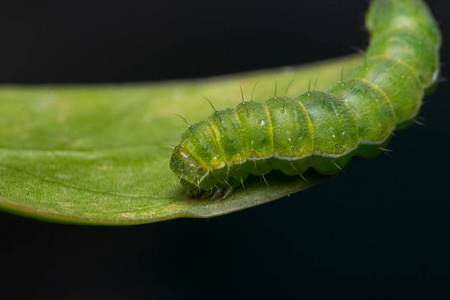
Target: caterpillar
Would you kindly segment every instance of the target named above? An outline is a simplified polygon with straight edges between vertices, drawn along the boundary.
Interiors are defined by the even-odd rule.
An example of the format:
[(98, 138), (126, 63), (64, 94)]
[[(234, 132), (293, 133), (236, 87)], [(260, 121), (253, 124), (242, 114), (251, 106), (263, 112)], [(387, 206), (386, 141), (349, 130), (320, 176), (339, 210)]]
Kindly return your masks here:
[(370, 34), (369, 46), (365, 54), (365, 61), (360, 65), (344, 80), (333, 85), (324, 91), (310, 91), (294, 97), (274, 97), (262, 102), (244, 100), (234, 108), (216, 111), (204, 121), (191, 125), (181, 136), (171, 158), (170, 167), (190, 194), (195, 196), (228, 197), (235, 187), (243, 185), (249, 174), (263, 176), (275, 168), (290, 176), (301, 176), (309, 167), (324, 175), (335, 175), (355, 156), (371, 157), (379, 154), (389, 141), (394, 131), (405, 128), (412, 124), (417, 116), (424, 96), (436, 87), (440, 73), (439, 52), (442, 38), (438, 25), (424, 2), (420, 0), (373, 0), (370, 5), (366, 18), (366, 26)]

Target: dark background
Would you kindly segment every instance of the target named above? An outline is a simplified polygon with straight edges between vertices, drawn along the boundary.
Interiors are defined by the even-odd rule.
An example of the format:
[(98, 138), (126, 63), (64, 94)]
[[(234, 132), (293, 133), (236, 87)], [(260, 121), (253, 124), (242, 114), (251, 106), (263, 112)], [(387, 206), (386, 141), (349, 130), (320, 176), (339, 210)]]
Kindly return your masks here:
[[(312, 298), (357, 296), (363, 299), (418, 296), (424, 298), (442, 297), (450, 281), (450, 199), (448, 190), (449, 174), (449, 83), (443, 83), (434, 95), (427, 97), (421, 114), (427, 126), (414, 126), (397, 134), (389, 146), (394, 152), (371, 160), (357, 159), (336, 178), (297, 194), (268, 204), (213, 219), (183, 219), (130, 227), (88, 227), (47, 223), (0, 212), (0, 256), (2, 264), (0, 286), (3, 293), (14, 292), (16, 299), (34, 296), (52, 299), (150, 299), (211, 298)], [(100, 5), (89, 2), (43, 1), (28, 3), (3, 4), (0, 13), (0, 83), (92, 83), (146, 81), (202, 77), (256, 69), (300, 64), (352, 53), (352, 46), (365, 48), (368, 40), (362, 24), (368, 1), (193, 1), (169, 0), (165, 1), (107, 1)], [(445, 64), (450, 58), (446, 37), (450, 29), (448, 0), (427, 1), (441, 24), (444, 35), (442, 54), (444, 76), (450, 76)]]

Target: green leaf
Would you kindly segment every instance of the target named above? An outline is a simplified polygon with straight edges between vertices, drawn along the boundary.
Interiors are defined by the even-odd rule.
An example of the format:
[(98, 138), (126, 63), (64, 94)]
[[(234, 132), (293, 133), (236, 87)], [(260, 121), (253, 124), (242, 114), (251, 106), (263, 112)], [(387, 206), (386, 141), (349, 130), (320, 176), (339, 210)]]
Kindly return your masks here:
[(284, 95), (290, 80), (295, 79), (286, 93), (291, 96), (304, 92), (308, 87), (322, 90), (341, 78), (341, 69), (351, 70), (362, 58), (353, 56), (304, 67), (288, 68), (198, 80), (167, 82), (152, 84), (123, 84), (88, 86), (4, 86), (0, 88), (0, 209), (25, 216), (58, 222), (105, 225), (126, 225), (152, 222), (181, 217), (211, 217), (261, 204), (297, 192), (321, 182), (325, 177), (312, 172), (306, 173), (307, 181), (273, 172), (266, 177), (268, 186), (259, 178), (253, 177), (245, 182), (245, 188), (238, 188), (232, 196), (224, 200), (198, 200), (189, 198), (169, 168), (169, 162), (173, 146), (177, 144), (180, 134), (188, 127), (176, 114), (180, 114), (191, 123), (202, 121), (213, 111), (203, 97), (207, 97), (217, 109), (233, 107), (241, 101), (240, 86), (244, 92), (245, 99), (250, 99), (253, 87), (257, 83), (253, 98), (260, 102), (275, 94), (275, 81), (278, 95)]

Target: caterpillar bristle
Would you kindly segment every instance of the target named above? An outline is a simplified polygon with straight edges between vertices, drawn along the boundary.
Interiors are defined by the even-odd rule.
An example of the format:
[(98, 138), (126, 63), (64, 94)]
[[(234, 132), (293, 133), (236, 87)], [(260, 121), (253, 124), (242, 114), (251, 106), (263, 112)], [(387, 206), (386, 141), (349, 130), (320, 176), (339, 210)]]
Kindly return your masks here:
[(258, 83), (259, 82), (256, 82), (253, 87), (251, 95), (251, 100), (249, 101), (253, 102), (253, 98), (255, 89)]

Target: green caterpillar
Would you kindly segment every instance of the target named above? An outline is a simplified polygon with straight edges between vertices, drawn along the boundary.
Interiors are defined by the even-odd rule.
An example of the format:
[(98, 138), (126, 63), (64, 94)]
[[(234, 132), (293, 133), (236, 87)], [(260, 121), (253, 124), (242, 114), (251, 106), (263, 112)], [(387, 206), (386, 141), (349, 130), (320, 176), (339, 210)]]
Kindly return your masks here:
[(194, 124), (183, 134), (171, 158), (170, 167), (192, 195), (212, 195), (213, 200), (223, 194), (223, 199), (245, 181), (249, 174), (262, 175), (279, 168), (285, 175), (300, 176), (310, 167), (322, 174), (332, 175), (340, 171), (353, 156), (375, 156), (388, 143), (393, 131), (404, 128), (412, 124), (419, 111), (424, 94), (435, 89), (439, 75), (439, 51), (441, 43), (441, 35), (437, 24), (425, 3), (419, 0), (376, 0), (371, 3), (366, 19), (366, 25), (371, 36), (364, 63), (355, 69), (346, 80), (337, 83), (323, 92), (311, 91), (292, 98), (284, 97), (273, 97), (264, 102), (244, 101), (235, 108), (215, 112), (205, 121)]

